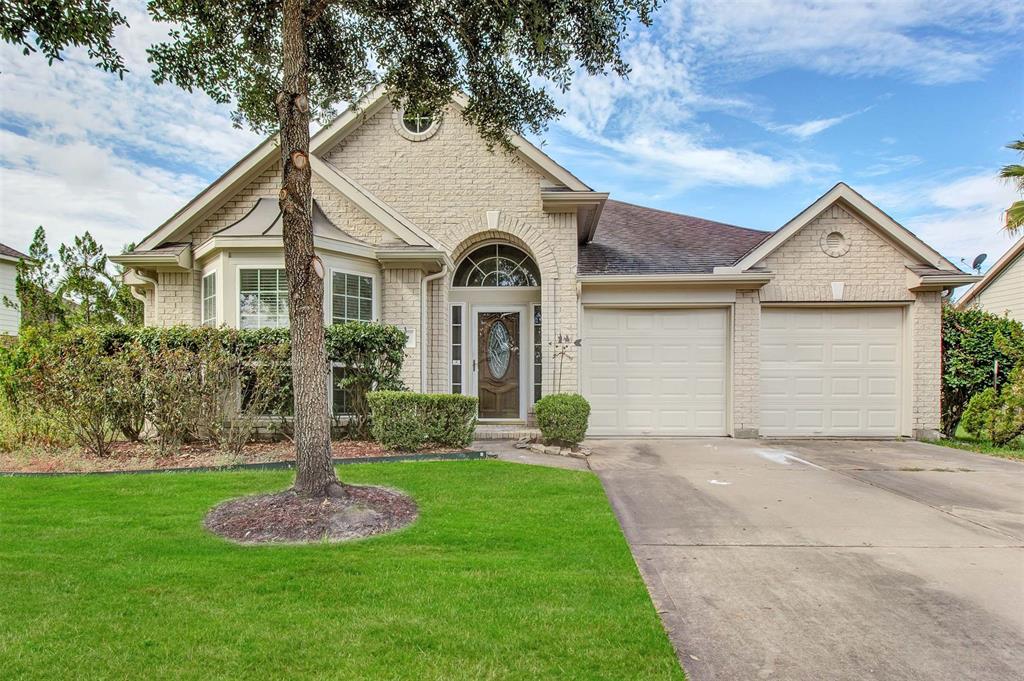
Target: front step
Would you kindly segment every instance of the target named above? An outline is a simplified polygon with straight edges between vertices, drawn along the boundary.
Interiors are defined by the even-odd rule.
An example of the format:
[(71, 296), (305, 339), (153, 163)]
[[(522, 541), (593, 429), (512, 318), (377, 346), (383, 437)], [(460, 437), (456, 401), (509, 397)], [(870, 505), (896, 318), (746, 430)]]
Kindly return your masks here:
[(483, 424), (476, 427), (475, 434), (475, 439), (480, 440), (519, 440), (525, 438), (529, 439), (540, 438), (540, 430), (523, 425), (503, 425)]

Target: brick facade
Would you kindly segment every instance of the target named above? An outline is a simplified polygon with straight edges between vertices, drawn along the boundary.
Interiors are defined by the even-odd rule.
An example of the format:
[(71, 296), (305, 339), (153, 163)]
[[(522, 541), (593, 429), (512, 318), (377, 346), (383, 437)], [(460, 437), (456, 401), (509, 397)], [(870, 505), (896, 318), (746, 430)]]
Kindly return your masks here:
[[(541, 197), (544, 175), (526, 162), (498, 151), (490, 153), (473, 128), (462, 121), (456, 110), (449, 111), (432, 137), (416, 142), (398, 132), (393, 110), (388, 104), (370, 116), (322, 158), (396, 210), (439, 244), (453, 264), (479, 244), (494, 240), (512, 243), (532, 254), (541, 272), (542, 342), (546, 359), (557, 336), (580, 336), (577, 266), (576, 214), (544, 212)], [(760, 336), (762, 303), (826, 304), (875, 303), (905, 304), (908, 309), (905, 339), (910, 345), (910, 405), (913, 434), (925, 436), (939, 428), (941, 300), (938, 293), (913, 293), (907, 289), (907, 265), (919, 264), (842, 203), (830, 206), (756, 266), (772, 272), (772, 281), (760, 289), (737, 289), (733, 310), (730, 407), (733, 435), (757, 437), (760, 418)], [(410, 389), (420, 389), (422, 375), (428, 392), (448, 392), (450, 385), (450, 309), (452, 272), (427, 286), (426, 335), (421, 335), (421, 284), (426, 273), (419, 269), (384, 269), (380, 271), (379, 311), (381, 320), (407, 328), (415, 335), (415, 345), (407, 350), (401, 378)], [(200, 324), (201, 261), (193, 272), (159, 272), (157, 291), (145, 290), (147, 325)], [(399, 243), (399, 238), (314, 174), (313, 195), (335, 225), (372, 246)], [(217, 232), (244, 217), (260, 197), (276, 197), (280, 184), (279, 164), (272, 162), (256, 179), (210, 213), (190, 235), (196, 248)], [(578, 390), (577, 353), (570, 353), (561, 371), (561, 390)], [(823, 237), (839, 231), (850, 248), (838, 258), (823, 252)], [(555, 362), (543, 361), (542, 392), (555, 391)], [(841, 300), (835, 297), (833, 282), (844, 286)], [(426, 366), (421, 367), (421, 349), (425, 346)], [(222, 305), (237, 305), (237, 300), (221, 300)]]

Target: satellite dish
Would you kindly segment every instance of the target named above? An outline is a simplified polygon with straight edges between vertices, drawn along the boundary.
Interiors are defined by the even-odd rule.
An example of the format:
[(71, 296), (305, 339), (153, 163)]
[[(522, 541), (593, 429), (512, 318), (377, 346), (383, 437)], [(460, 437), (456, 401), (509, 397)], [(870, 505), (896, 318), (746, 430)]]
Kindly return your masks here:
[(987, 257), (988, 254), (982, 253), (975, 257), (972, 263), (972, 269), (979, 270), (981, 265), (983, 264)]

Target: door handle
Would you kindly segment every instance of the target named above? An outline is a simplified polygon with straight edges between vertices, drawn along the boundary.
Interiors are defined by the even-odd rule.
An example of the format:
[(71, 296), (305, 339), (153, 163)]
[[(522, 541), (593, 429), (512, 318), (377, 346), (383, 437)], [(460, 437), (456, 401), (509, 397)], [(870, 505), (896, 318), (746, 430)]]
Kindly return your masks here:
[(475, 372), (477, 371), (477, 361), (475, 358), (472, 363), (472, 371)]

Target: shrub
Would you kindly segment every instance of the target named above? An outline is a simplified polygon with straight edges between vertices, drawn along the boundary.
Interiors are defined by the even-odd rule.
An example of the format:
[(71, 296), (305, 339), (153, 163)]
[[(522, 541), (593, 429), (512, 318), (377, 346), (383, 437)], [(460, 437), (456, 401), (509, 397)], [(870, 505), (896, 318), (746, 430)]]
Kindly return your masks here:
[[(290, 338), (287, 329), (242, 330), (185, 326), (168, 328), (82, 327), (63, 332), (30, 328), (18, 340), (0, 347), (0, 446), (12, 448), (28, 441), (57, 443), (71, 438), (98, 453), (105, 453), (111, 439), (119, 431), (130, 440), (139, 439), (147, 427), (155, 431), (161, 450), (198, 438), (209, 438), (228, 451), (236, 453), (266, 419), (293, 414), (289, 375)], [(370, 411), (364, 396), (367, 389), (402, 389), (399, 376), (405, 348), (406, 335), (394, 326), (350, 322), (327, 327), (324, 338), (329, 360), (344, 367), (343, 387), (351, 408), (350, 433), (366, 434)]]
[[(976, 309), (960, 310), (946, 304), (942, 314), (942, 429), (945, 436), (953, 437), (966, 407), (972, 396), (992, 385), (994, 380), (998, 383), (1006, 381), (1018, 358), (1024, 354), (1024, 330), (1019, 322)], [(998, 373), (993, 376), (997, 360), (999, 365)]]
[(463, 395), (443, 394), (427, 394), (398, 391), (377, 391), (366, 394), (372, 416), (372, 433), (375, 439), (386, 447), (403, 451), (416, 451), (427, 446), (454, 447), (462, 448), (471, 443), (476, 424), (477, 402), (476, 398)]
[(967, 432), (976, 437), (982, 436), (997, 446), (1004, 446), (1024, 434), (1024, 366), (1018, 366), (1013, 370), (1005, 383), (998, 389), (990, 387), (974, 395), (970, 400), (963, 414), (962, 425)]
[(40, 359), (30, 378), (38, 399), (38, 405), (53, 418), (60, 421), (78, 444), (100, 457), (108, 455), (111, 443), (116, 433), (112, 418), (112, 405), (116, 400), (116, 391), (121, 382), (115, 378), (125, 365), (103, 351), (99, 337), (95, 334), (81, 334), (76, 343), (50, 346)]
[[(233, 353), (220, 349), (214, 352), (207, 352), (203, 358), (205, 388), (203, 392), (204, 402), (202, 425), (203, 432), (225, 452), (240, 456), (243, 446), (254, 437), (260, 423), (266, 416), (290, 409), (290, 370), (287, 344), (279, 343), (261, 348), (251, 353), (243, 360)], [(289, 399), (287, 406), (281, 402), (283, 391)], [(281, 387), (287, 380), (287, 387)]]
[(26, 327), (18, 338), (6, 339), (0, 346), (0, 450), (11, 451), (33, 445), (54, 446), (63, 446), (71, 441), (71, 437), (61, 420), (46, 412), (40, 403), (38, 389), (43, 385), (38, 376), (42, 363), (52, 344), (48, 335), (35, 327)]
[(587, 400), (579, 394), (564, 393), (548, 395), (542, 398), (534, 405), (537, 423), (546, 442), (569, 445), (576, 445), (585, 438), (590, 412), (590, 406)]

